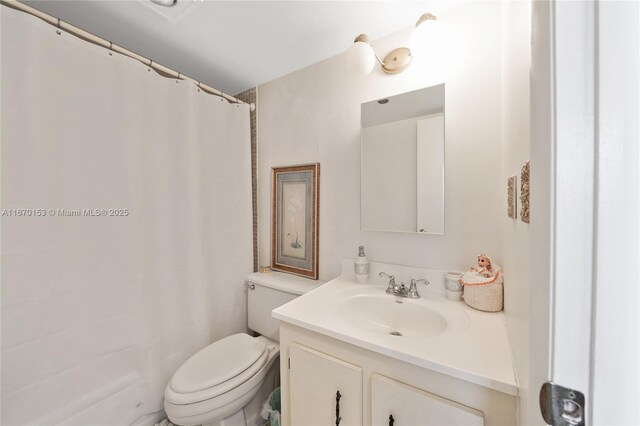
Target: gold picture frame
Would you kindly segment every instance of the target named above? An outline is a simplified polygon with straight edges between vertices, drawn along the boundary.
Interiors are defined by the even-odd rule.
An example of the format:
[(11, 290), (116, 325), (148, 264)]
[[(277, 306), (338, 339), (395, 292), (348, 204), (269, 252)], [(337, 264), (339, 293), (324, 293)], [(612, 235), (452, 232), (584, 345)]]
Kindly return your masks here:
[(318, 162), (314, 164), (272, 168), (272, 224), (271, 265), (272, 269), (318, 280), (319, 214), (319, 186), (320, 166)]

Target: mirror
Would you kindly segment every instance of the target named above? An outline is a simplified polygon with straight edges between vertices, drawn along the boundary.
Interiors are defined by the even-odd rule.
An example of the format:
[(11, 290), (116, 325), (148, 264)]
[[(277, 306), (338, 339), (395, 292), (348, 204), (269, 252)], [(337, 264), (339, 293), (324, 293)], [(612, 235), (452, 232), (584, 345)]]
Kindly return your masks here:
[(361, 104), (361, 230), (404, 232), (427, 234), (444, 234), (444, 111), (445, 89), (443, 84)]

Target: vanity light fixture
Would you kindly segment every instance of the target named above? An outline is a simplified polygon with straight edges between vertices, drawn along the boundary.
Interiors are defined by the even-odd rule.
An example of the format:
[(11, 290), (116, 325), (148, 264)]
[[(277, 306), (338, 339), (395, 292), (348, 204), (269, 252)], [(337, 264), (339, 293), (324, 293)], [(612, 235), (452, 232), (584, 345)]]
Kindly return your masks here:
[[(349, 53), (352, 59), (352, 62), (359, 73), (365, 75), (371, 72), (375, 64), (376, 59), (381, 66), (383, 71), (388, 74), (395, 74), (400, 73), (408, 68), (413, 58), (412, 50), (408, 47), (399, 47), (394, 49), (385, 56), (384, 60), (380, 60), (371, 45), (367, 34), (361, 34), (355, 38)], [(428, 13), (424, 13), (416, 22), (411, 44), (414, 48), (424, 42), (425, 33), (430, 22), (435, 22), (437, 19), (435, 15)]]

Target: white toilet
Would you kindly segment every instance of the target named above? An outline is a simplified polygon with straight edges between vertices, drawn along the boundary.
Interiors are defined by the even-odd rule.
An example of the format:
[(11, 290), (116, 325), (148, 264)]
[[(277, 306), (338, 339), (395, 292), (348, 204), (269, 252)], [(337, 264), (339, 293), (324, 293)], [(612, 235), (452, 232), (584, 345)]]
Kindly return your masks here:
[(279, 336), (278, 321), (271, 317), (272, 310), (290, 301), (314, 287), (310, 280), (274, 272), (264, 274), (254, 273), (247, 278), (248, 292), (247, 300), (248, 328), (261, 335), (256, 338), (244, 333), (232, 335), (215, 342), (199, 351), (185, 362), (174, 374), (165, 390), (164, 408), (171, 422), (185, 426), (200, 425), (243, 426), (257, 422), (261, 405), (279, 379)]

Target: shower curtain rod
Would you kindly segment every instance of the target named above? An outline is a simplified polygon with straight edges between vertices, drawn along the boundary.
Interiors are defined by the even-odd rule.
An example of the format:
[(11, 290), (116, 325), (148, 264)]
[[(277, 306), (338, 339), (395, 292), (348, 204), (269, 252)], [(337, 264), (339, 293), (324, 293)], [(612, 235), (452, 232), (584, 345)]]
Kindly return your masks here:
[[(246, 102), (203, 83), (155, 62), (138, 54), (82, 29), (25, 4), (17, 0), (0, 0), (0, 4), (27, 13), (40, 19), (56, 27), (91, 43), (101, 46), (110, 50), (132, 58), (150, 67), (164, 75), (171, 77), (193, 82), (196, 86), (209, 93), (223, 98), (233, 103), (242, 104), (246, 104)], [(251, 103), (250, 106), (251, 111), (255, 110), (255, 104)]]

